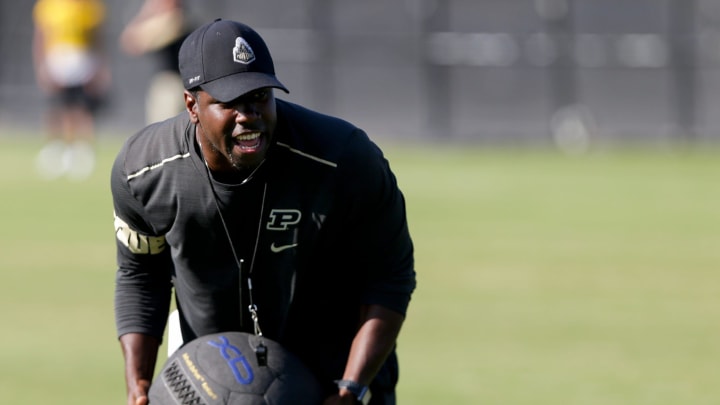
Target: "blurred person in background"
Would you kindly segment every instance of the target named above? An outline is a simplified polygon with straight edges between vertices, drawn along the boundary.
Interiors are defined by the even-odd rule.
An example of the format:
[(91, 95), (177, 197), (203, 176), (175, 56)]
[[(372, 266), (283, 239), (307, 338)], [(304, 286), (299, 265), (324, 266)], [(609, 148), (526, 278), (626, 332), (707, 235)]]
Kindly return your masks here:
[(154, 72), (147, 90), (145, 101), (145, 117), (146, 123), (157, 122), (173, 116), (184, 110), (185, 106), (183, 98), (178, 96), (184, 89), (178, 70), (178, 53), (181, 43), (194, 26), (191, 22), (182, 0), (145, 0), (139, 10), (125, 26), (119, 39), (121, 49), (128, 55), (137, 56), (149, 55), (155, 58)]
[(37, 84), (48, 97), (49, 104), (46, 114), (47, 142), (36, 158), (36, 168), (42, 177), (52, 179), (65, 175), (72, 179), (81, 180), (92, 174), (95, 166), (95, 153), (94, 149), (96, 112), (108, 90), (110, 81), (110, 69), (103, 51), (101, 31), (107, 11), (101, 0), (38, 0), (33, 9), (34, 34), (33, 39), (33, 60)]

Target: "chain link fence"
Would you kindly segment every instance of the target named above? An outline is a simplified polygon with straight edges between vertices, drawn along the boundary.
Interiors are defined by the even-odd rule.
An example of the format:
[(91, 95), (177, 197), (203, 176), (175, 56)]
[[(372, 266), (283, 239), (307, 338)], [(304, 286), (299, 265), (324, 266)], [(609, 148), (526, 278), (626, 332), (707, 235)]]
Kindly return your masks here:
[[(596, 143), (641, 140), (660, 142), (720, 140), (720, 37), (720, 2), (711, 0), (399, 0), (395, 2), (336, 0), (261, 1), (188, 0), (187, 8), (198, 23), (217, 17), (241, 20), (257, 29), (266, 39), (275, 58), (277, 74), (292, 92), (277, 96), (350, 120), (375, 136), (447, 141), (464, 140), (542, 144), (553, 143), (569, 151), (583, 151)], [(39, 129), (45, 101), (34, 83), (31, 60), (32, 2), (0, 0), (0, 131), (9, 132), (8, 128)], [(152, 69), (151, 59), (127, 56), (120, 51), (117, 40), (122, 27), (140, 6), (141, 0), (114, 0), (106, 2), (110, 11), (104, 35), (113, 70), (113, 93), (99, 120), (108, 133), (128, 135), (144, 122), (142, 102)]]

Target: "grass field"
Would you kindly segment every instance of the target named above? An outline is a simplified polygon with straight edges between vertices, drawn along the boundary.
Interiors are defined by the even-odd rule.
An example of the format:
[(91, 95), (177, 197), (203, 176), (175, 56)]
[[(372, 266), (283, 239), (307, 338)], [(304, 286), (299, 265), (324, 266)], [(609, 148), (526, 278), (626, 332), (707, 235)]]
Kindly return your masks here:
[[(510, 151), (471, 147), (401, 146), (392, 144), (385, 147), (407, 199), (410, 223), (416, 246), (418, 286), (399, 345), (401, 360), (400, 403), (406, 405), (468, 404), (501, 405), (701, 405), (718, 404), (720, 373), (720, 150), (647, 151), (638, 148), (571, 157), (540, 150)], [(0, 402), (7, 404), (46, 404), (71, 405), (124, 404), (123, 366), (113, 322), (114, 245), (108, 171), (119, 142), (106, 140), (101, 143), (98, 173), (86, 182), (42, 181), (35, 177), (32, 164), (39, 142), (0, 138), (0, 321)]]

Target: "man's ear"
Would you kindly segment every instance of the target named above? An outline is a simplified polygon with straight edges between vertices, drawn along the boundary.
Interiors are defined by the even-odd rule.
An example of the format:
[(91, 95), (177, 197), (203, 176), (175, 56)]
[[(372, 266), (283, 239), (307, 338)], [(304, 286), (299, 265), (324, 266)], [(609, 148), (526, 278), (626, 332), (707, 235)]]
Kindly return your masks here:
[(186, 109), (189, 113), (189, 117), (192, 123), (197, 123), (198, 121), (197, 113), (198, 105), (198, 101), (196, 97), (191, 93), (185, 89), (184, 94), (184, 98)]

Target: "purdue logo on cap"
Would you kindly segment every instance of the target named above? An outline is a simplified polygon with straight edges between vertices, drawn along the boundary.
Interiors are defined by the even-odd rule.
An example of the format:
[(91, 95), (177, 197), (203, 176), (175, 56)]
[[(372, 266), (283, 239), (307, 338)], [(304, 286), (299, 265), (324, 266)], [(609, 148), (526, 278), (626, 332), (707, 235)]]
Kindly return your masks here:
[(235, 41), (235, 46), (233, 49), (233, 60), (238, 63), (245, 64), (249, 64), (255, 60), (255, 55), (252, 49), (245, 39), (241, 37), (237, 37)]

